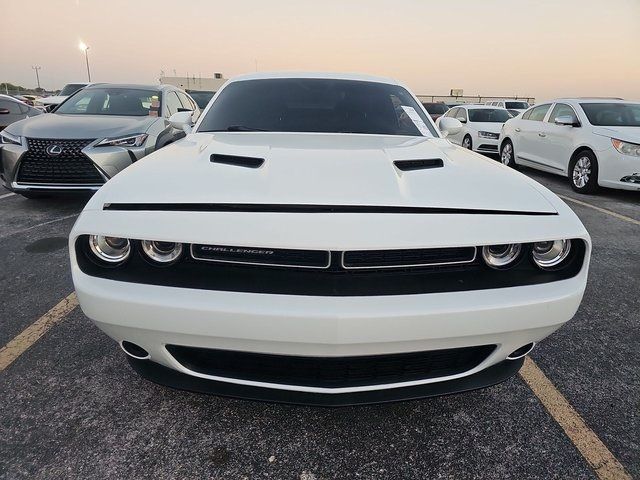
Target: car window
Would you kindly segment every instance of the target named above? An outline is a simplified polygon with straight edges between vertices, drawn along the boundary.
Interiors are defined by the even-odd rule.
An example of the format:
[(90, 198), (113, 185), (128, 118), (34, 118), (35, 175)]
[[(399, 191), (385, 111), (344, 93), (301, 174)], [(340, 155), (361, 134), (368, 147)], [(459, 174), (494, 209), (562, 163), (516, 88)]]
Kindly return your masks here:
[(59, 95), (62, 96), (69, 96), (76, 92), (77, 91), (85, 87), (87, 84), (82, 83), (80, 84), (68, 84), (64, 86)]
[(55, 114), (92, 115), (139, 116), (153, 115), (152, 105), (158, 100), (158, 92), (153, 90), (146, 90), (130, 88), (112, 87), (103, 88), (90, 88), (81, 90), (69, 98), (56, 109)]
[[(249, 131), (253, 130), (285, 132), (351, 133), (414, 136), (439, 136), (424, 110), (407, 90), (398, 85), (375, 82), (337, 79), (281, 78), (276, 79), (244, 80), (230, 83), (220, 92), (199, 126), (199, 131)], [(412, 116), (420, 121), (413, 122)]]
[(20, 114), (21, 112), (19, 107), (18, 102), (15, 102), (7, 100), (0, 100), (0, 108), (6, 109), (9, 110), (10, 115), (11, 114)]
[(20, 112), (24, 114), (29, 112), (29, 106), (23, 103), (19, 102), (18, 104), (17, 102), (18, 107), (20, 110)]
[(528, 120), (531, 114), (533, 109), (530, 109), (523, 113), (522, 118), (523, 119)]
[(176, 92), (182, 105), (182, 108), (186, 108), (190, 110), (195, 110), (195, 106), (194, 105), (184, 93), (180, 92)]
[(479, 108), (473, 109), (474, 108), (468, 110), (469, 118), (470, 122), (486, 122), (503, 123), (507, 121), (512, 116), (505, 109), (499, 108)]
[(542, 121), (550, 107), (550, 104), (544, 104), (546, 105), (541, 105), (533, 108), (527, 119), (529, 120), (538, 121)]
[(190, 90), (186, 92), (190, 95), (190, 96), (196, 103), (201, 110), (203, 110), (214, 95), (216, 93), (213, 91), (196, 91)]
[(640, 127), (640, 104), (634, 103), (581, 103), (580, 105), (584, 111), (590, 123), (597, 126), (623, 126)]
[(504, 102), (504, 104), (505, 108), (510, 109), (520, 109), (520, 110), (529, 108), (529, 106), (527, 102), (519, 101), (507, 101), (509, 102)]
[(570, 106), (566, 104), (561, 103), (557, 103), (554, 107), (547, 121), (548, 123), (554, 123), (556, 118), (563, 116), (569, 116), (576, 117), (574, 110)]
[(450, 109), (446, 112), (445, 116), (455, 118), (456, 113), (457, 114), (458, 109), (459, 108), (455, 107)]
[(178, 109), (183, 107), (180, 101), (175, 92), (171, 91), (167, 93), (166, 98), (168, 117), (178, 112)]
[(446, 113), (448, 109), (447, 108), (445, 104), (441, 103), (423, 103), (423, 105), (429, 114), (442, 114)]
[(466, 121), (467, 119), (467, 114), (466, 109), (463, 108), (459, 108), (455, 118), (461, 121)]

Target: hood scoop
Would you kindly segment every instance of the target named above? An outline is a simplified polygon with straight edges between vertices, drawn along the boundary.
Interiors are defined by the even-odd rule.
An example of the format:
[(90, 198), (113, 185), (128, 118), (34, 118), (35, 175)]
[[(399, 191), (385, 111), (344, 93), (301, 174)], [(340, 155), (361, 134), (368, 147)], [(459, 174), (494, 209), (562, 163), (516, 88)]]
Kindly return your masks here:
[(407, 160), (397, 160), (393, 162), (396, 168), (402, 171), (409, 171), (429, 169), (436, 168), (440, 168), (444, 166), (444, 163), (442, 159), (436, 158), (438, 159), (429, 159)]
[(210, 157), (210, 162), (215, 163), (236, 166), (255, 169), (261, 167), (264, 163), (266, 159), (254, 157), (239, 156), (219, 154), (212, 154)]

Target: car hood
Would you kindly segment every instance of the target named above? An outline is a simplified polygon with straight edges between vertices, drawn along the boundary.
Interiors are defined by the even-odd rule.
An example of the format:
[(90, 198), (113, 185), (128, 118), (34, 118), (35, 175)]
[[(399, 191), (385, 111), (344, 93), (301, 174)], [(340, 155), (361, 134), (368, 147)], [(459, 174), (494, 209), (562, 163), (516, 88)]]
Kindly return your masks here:
[[(445, 139), (387, 136), (337, 134), (240, 133), (195, 133), (142, 159), (108, 182), (92, 199), (87, 209), (101, 209), (104, 203), (215, 203), (398, 206), (555, 213), (555, 209), (527, 177), (495, 161), (453, 145)], [(211, 154), (254, 157), (266, 160), (258, 169), (211, 162)], [(442, 159), (443, 167), (403, 172), (394, 165), (394, 160)]]
[(594, 134), (617, 139), (633, 143), (640, 144), (640, 127), (594, 127), (593, 132)]
[(500, 134), (503, 124), (504, 123), (494, 122), (474, 122), (472, 124), (474, 129), (478, 131), (483, 131), (495, 133)]
[(10, 125), (10, 133), (31, 138), (78, 139), (92, 139), (104, 137), (115, 137), (129, 134), (142, 133), (146, 132), (153, 122), (158, 121), (158, 117), (140, 116), (76, 115), (69, 115), (50, 113), (22, 120)]

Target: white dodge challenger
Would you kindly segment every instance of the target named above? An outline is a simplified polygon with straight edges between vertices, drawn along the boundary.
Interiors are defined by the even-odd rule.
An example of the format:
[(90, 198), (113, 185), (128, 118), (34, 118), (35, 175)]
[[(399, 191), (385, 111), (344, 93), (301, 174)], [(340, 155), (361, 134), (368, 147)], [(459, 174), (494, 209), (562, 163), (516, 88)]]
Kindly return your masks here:
[(533, 346), (573, 317), (581, 301), (586, 283), (591, 248), (589, 235), (575, 214), (554, 193), (512, 169), (450, 143), (444, 136), (461, 128), (455, 118), (442, 122), (439, 132), (415, 96), (395, 81), (372, 76), (308, 74), (252, 74), (229, 81), (217, 94), (193, 127), (188, 112), (174, 114), (172, 124), (189, 132), (184, 139), (154, 153), (114, 177), (91, 198), (70, 234), (71, 267), (78, 297), (84, 313), (121, 345), (134, 369), (147, 379), (177, 388), (252, 399), (331, 406), (418, 398), (469, 390), (498, 383), (516, 373)]

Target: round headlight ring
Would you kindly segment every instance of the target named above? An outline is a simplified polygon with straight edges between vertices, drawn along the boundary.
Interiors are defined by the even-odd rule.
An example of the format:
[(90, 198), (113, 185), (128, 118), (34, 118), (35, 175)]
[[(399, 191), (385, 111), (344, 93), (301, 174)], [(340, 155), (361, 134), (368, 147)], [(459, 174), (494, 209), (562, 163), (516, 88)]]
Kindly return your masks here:
[(561, 264), (566, 259), (570, 252), (571, 248), (571, 240), (561, 239), (563, 240), (558, 240), (539, 242), (533, 243), (532, 255), (533, 259), (537, 266), (543, 269), (553, 268)]
[(181, 243), (159, 241), (143, 240), (141, 243), (142, 249), (147, 258), (158, 264), (171, 264), (180, 258), (183, 248)]
[(120, 237), (97, 235), (89, 235), (89, 248), (98, 260), (111, 264), (116, 264), (124, 262), (130, 256), (131, 247), (129, 239)]
[(498, 269), (502, 269), (510, 267), (518, 260), (522, 248), (521, 244), (503, 244), (499, 245), (482, 246), (482, 256), (486, 264), (492, 268)]

